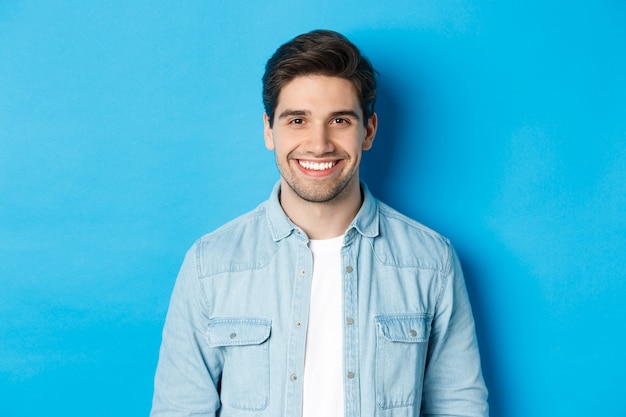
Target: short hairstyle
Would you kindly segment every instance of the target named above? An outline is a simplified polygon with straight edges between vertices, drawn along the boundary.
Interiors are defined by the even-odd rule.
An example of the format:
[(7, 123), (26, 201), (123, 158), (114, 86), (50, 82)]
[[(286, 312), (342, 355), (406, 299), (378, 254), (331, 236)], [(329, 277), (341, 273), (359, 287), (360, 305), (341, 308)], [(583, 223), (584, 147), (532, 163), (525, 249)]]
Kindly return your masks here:
[(364, 119), (365, 125), (373, 114), (376, 97), (376, 72), (367, 58), (362, 55), (358, 48), (343, 35), (334, 31), (324, 30), (315, 30), (298, 36), (278, 48), (271, 58), (267, 62), (263, 79), (263, 100), (265, 111), (268, 116), (270, 127), (272, 127), (275, 112), (280, 92), (283, 86), (297, 77), (308, 75), (320, 75), (340, 77), (352, 82), (356, 89)]

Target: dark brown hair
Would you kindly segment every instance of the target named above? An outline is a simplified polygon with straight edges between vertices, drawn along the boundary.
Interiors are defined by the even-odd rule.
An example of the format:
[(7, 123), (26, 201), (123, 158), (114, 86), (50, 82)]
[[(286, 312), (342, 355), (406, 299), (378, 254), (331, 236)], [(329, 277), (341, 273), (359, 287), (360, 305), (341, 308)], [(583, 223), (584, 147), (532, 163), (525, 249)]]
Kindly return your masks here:
[(263, 77), (263, 103), (269, 119), (270, 128), (273, 124), (274, 114), (282, 87), (296, 77), (313, 74), (339, 77), (351, 81), (356, 88), (365, 124), (374, 113), (374, 106), (376, 98), (376, 84), (375, 71), (368, 59), (363, 56), (357, 47), (344, 36), (336, 32), (327, 30), (316, 30), (298, 36), (290, 41), (280, 46), (266, 64), (265, 73)]

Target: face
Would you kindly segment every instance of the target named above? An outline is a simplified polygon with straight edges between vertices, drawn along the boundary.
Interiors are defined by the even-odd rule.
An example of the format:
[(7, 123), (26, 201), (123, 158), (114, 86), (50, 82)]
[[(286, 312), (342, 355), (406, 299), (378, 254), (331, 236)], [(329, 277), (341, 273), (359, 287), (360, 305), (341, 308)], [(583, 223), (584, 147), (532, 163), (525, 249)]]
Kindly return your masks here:
[(322, 203), (339, 200), (352, 192), (359, 192), (359, 177), (358, 172), (362, 151), (370, 149), (376, 130), (377, 119), (375, 114), (365, 123), (355, 87), (350, 81), (336, 77), (316, 75), (308, 75), (295, 78), (282, 87), (278, 100), (272, 128), (266, 114), (264, 135), (266, 147), (275, 152), (276, 162), (281, 175), (283, 193), (288, 192), (298, 199), (309, 202)]

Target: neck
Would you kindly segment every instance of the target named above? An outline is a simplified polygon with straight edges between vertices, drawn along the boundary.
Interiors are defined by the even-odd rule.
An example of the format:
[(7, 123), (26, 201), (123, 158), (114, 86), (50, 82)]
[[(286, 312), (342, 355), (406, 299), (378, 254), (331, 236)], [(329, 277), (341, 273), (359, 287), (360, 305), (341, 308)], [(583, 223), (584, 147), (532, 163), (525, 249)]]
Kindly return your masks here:
[(310, 202), (302, 199), (281, 179), (281, 189), (280, 202), (283, 209), (292, 222), (302, 229), (310, 239), (327, 239), (343, 235), (361, 207), (362, 201), (362, 195), (358, 178), (348, 184), (341, 194), (327, 202)]

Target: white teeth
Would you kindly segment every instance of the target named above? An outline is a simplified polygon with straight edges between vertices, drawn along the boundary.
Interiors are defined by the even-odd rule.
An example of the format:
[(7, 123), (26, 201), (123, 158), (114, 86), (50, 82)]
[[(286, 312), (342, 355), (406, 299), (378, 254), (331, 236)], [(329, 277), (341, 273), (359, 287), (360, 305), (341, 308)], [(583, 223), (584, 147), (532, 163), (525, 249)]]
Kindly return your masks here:
[(337, 163), (335, 162), (325, 162), (321, 163), (308, 161), (298, 160), (299, 163), (303, 168), (311, 170), (318, 170), (316, 171), (326, 170), (331, 168)]

